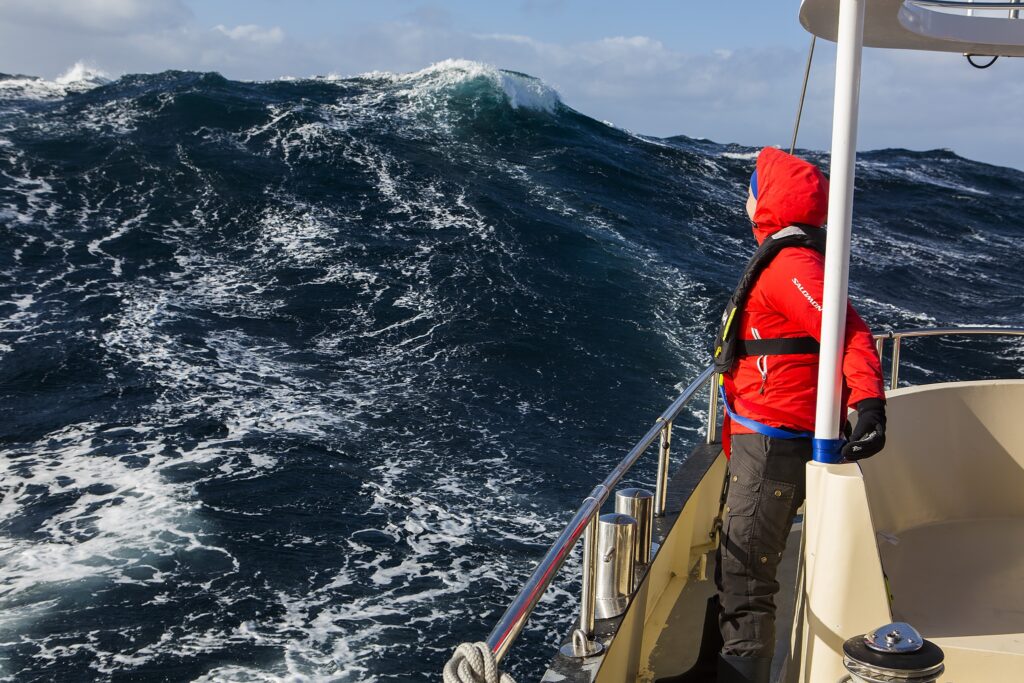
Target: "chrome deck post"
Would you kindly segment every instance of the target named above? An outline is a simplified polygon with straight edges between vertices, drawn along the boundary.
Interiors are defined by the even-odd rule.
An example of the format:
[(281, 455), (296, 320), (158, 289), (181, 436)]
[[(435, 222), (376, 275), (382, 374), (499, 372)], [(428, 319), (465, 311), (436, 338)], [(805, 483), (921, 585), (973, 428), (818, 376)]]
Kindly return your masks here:
[(595, 608), (596, 586), (595, 582), (597, 561), (597, 520), (595, 516), (589, 520), (584, 537), (583, 564), (581, 584), (581, 604), (580, 627), (589, 640), (593, 638), (595, 621)]
[(663, 422), (660, 432), (659, 454), (654, 506), (655, 515), (660, 517), (665, 515), (671, 442), (672, 421), (664, 421), (662, 417), (658, 419)]
[(898, 334), (894, 334), (893, 338), (892, 355), (890, 378), (890, 389), (893, 390), (897, 389), (898, 385), (898, 381), (900, 358), (901, 341), (902, 336)]
[(582, 658), (593, 656), (603, 651), (603, 645), (594, 638), (596, 598), (597, 542), (597, 513), (589, 518), (584, 534), (581, 586), (580, 611), (579, 627), (573, 634), (570, 642), (560, 649), (561, 654), (567, 657)]
[(636, 520), (637, 526), (633, 551), (634, 561), (637, 565), (646, 565), (651, 562), (653, 522), (653, 494), (649, 491), (638, 488), (626, 488), (615, 492), (615, 512), (627, 515)]
[(595, 618), (606, 619), (613, 618), (624, 613), (627, 609), (634, 590), (635, 574), (635, 550), (638, 521), (628, 514), (616, 512), (603, 515), (597, 520), (597, 569), (595, 575)]
[(706, 435), (706, 444), (714, 444), (718, 437), (718, 389), (719, 375), (716, 373), (711, 376), (709, 383), (710, 390), (709, 395), (708, 415)]

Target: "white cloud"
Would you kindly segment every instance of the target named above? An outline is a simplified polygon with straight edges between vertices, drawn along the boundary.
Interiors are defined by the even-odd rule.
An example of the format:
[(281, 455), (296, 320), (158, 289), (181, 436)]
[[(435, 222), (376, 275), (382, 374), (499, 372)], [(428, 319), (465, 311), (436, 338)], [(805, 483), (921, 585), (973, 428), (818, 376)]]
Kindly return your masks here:
[(33, 27), (77, 29), (95, 32), (112, 33), (158, 27), (162, 28), (181, 25), (190, 19), (191, 13), (181, 0), (4, 0), (0, 13), (4, 21)]
[(218, 25), (213, 29), (234, 40), (239, 41), (248, 41), (265, 45), (281, 43), (284, 39), (284, 32), (278, 27), (274, 27), (265, 29), (257, 25), (249, 24), (228, 28), (222, 25)]

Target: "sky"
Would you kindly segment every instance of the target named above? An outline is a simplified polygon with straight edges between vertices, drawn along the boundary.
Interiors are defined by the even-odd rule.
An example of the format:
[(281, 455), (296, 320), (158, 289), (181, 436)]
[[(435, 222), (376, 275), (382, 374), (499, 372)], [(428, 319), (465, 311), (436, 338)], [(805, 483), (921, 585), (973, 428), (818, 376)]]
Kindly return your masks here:
[[(111, 75), (179, 69), (217, 71), (229, 78), (257, 80), (318, 75), (354, 75), (371, 71), (410, 72), (449, 58), (474, 60), (539, 77), (557, 90), (565, 103), (583, 113), (638, 133), (660, 136), (681, 134), (753, 146), (789, 144), (810, 36), (799, 26), (797, 0), (739, 0), (707, 2), (692, 0), (434, 0), (0, 0), (0, 72), (56, 77), (80, 62)], [(1002, 59), (988, 70), (973, 69), (960, 55), (867, 49), (864, 57), (859, 148), (952, 149), (965, 157), (1024, 169), (1020, 112), (1024, 107), (1024, 59)], [(835, 45), (819, 40), (801, 130), (800, 147), (827, 149), (830, 144)]]

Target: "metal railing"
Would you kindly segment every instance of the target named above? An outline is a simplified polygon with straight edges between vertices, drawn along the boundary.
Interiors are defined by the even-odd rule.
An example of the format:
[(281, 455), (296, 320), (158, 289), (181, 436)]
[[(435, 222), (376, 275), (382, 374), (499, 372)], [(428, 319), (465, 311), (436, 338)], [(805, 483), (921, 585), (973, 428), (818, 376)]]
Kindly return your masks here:
[(956, 327), (948, 328), (906, 329), (874, 335), (876, 342), (876, 349), (880, 359), (883, 355), (885, 340), (892, 340), (892, 352), (889, 388), (896, 389), (898, 385), (901, 355), (901, 343), (904, 338), (963, 335), (1024, 336), (1024, 328), (1014, 327)]
[[(616, 487), (644, 453), (658, 440), (658, 467), (655, 485), (654, 515), (665, 515), (672, 431), (672, 425), (696, 393), (710, 383), (706, 443), (713, 443), (717, 440), (718, 410), (717, 376), (710, 365), (672, 403), (608, 476), (590, 492), (487, 638), (487, 643), (499, 663), (519, 635), (543, 594), (548, 588), (580, 538), (584, 538), (579, 626), (573, 634), (573, 646), (579, 657), (600, 652), (601, 646), (594, 639), (595, 613), (595, 569), (597, 561), (596, 532), (598, 515)], [(1024, 328), (972, 327), (912, 329), (885, 332), (874, 336), (880, 359), (887, 339), (893, 342), (890, 387), (896, 388), (899, 375), (901, 342), (905, 338), (956, 335), (985, 335), (1024, 336)]]
[[(520, 633), (533, 610), (580, 538), (584, 536), (584, 549), (580, 625), (572, 640), (583, 648), (582, 640), (594, 647), (594, 604), (595, 598), (594, 569), (596, 565), (596, 519), (603, 505), (626, 474), (655, 441), (660, 437), (657, 479), (655, 489), (654, 515), (663, 516), (665, 511), (672, 424), (694, 396), (716, 376), (711, 365), (701, 373), (660, 416), (655, 423), (605, 479), (593, 489), (556, 540), (488, 637), (487, 643), (499, 663)], [(707, 443), (714, 441), (717, 430), (717, 396), (713, 382), (710, 392)]]

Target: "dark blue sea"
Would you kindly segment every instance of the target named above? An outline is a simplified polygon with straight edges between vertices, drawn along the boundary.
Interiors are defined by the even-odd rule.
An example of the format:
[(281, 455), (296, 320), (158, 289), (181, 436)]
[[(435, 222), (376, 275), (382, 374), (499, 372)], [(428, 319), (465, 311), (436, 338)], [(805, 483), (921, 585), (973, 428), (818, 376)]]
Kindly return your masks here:
[[(573, 110), (538, 79), (469, 62), (446, 62), (414, 74), (236, 83), (213, 73), (168, 72), (106, 81), (88, 74), (53, 82), (17, 76), (0, 78), (0, 676), (15, 681), (434, 681), (457, 642), (483, 639), (579, 501), (708, 362), (708, 336), (754, 244), (742, 207), (756, 149), (687, 137), (647, 138)], [(1024, 316), (1024, 172), (963, 159), (953, 152), (889, 149), (859, 156), (851, 288), (854, 303), (875, 330), (957, 324), (1018, 325)], [(1023, 374), (1024, 346), (1003, 341), (923, 340), (906, 344), (903, 379), (910, 382)], [(534, 680), (575, 613), (575, 564), (549, 594), (506, 662), (520, 681)], [(697, 437), (703, 398), (675, 434), (678, 458)], [(653, 452), (630, 481), (650, 486)], [(828, 168), (826, 155), (805, 150), (804, 155)]]

